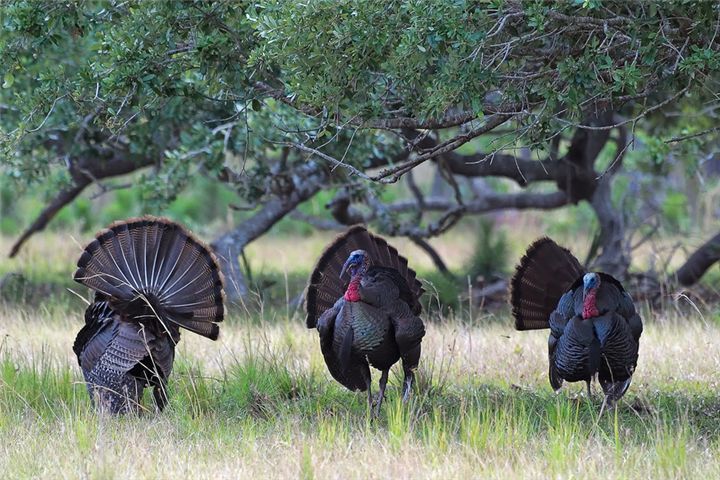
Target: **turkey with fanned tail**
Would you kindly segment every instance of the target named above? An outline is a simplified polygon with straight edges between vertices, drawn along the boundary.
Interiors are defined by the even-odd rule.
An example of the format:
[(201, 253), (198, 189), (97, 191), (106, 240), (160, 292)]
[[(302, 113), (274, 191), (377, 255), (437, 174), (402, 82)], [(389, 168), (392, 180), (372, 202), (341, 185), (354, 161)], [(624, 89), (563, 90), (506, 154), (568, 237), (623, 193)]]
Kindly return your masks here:
[(409, 268), (407, 260), (383, 239), (368, 232), (364, 226), (356, 225), (337, 237), (325, 250), (312, 273), (306, 294), (307, 328), (318, 328), (321, 350), (330, 373), (336, 380), (350, 390), (367, 391), (370, 409), (372, 404), (370, 364), (381, 371), (378, 396), (374, 414), (378, 415), (383, 400), (390, 369), (398, 360), (402, 360), (404, 375), (402, 398), (407, 402), (421, 354), (421, 342), (425, 332), (424, 324), (418, 315), (422, 312), (419, 299), (424, 291), (413, 270)]
[(586, 381), (589, 397), (591, 380), (596, 374), (605, 395), (605, 404), (613, 406), (627, 391), (637, 364), (639, 344), (643, 326), (632, 300), (619, 281), (610, 275), (602, 272), (587, 272), (569, 251), (548, 238), (541, 238), (531, 244), (517, 268), (511, 282), (511, 305), (517, 331), (549, 328), (549, 378), (552, 387), (557, 391), (564, 381)]
[(206, 246), (178, 224), (163, 218), (146, 217), (117, 222), (97, 234), (95, 239), (88, 244), (79, 260), (74, 280), (96, 291), (94, 301), (85, 311), (85, 325), (77, 335), (73, 348), (83, 373), (91, 398), (98, 409), (112, 413), (122, 413), (139, 410), (144, 388), (152, 385), (155, 404), (160, 411), (167, 403), (167, 382), (172, 370), (176, 345), (180, 338), (180, 327), (214, 340), (218, 338), (219, 326), (224, 317), (224, 298), (222, 278), (216, 259)]

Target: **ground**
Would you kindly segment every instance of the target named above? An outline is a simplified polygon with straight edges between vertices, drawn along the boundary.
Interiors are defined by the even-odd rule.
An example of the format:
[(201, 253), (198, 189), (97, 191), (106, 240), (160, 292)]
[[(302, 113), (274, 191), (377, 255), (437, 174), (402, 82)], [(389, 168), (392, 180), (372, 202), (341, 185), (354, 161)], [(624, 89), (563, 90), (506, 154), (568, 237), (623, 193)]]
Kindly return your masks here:
[[(601, 401), (599, 385), (594, 385), (594, 398), (586, 399), (583, 384), (566, 384), (557, 395), (547, 383), (547, 331), (515, 332), (507, 309), (493, 312), (461, 304), (454, 312), (430, 313), (417, 386), (408, 405), (400, 403), (401, 370), (396, 366), (381, 417), (373, 422), (367, 411), (364, 394), (347, 391), (330, 378), (319, 351), (316, 331), (306, 329), (301, 311), (263, 307), (259, 297), (249, 305), (236, 307), (223, 326), (220, 339), (215, 343), (188, 333), (183, 335), (170, 383), (170, 404), (162, 414), (152, 411), (150, 398), (146, 395), (147, 411), (138, 416), (107, 418), (93, 413), (71, 345), (82, 320), (83, 301), (68, 293), (62, 298), (26, 304), (0, 303), (0, 478), (505, 478), (720, 478), (720, 326), (709, 305), (675, 309), (670, 301), (663, 311), (641, 304), (646, 327), (641, 340), (639, 365), (629, 392), (616, 410), (598, 417)], [(292, 259), (292, 246), (282, 253)], [(256, 249), (273, 248), (271, 241)], [(75, 254), (60, 254), (72, 260)]]

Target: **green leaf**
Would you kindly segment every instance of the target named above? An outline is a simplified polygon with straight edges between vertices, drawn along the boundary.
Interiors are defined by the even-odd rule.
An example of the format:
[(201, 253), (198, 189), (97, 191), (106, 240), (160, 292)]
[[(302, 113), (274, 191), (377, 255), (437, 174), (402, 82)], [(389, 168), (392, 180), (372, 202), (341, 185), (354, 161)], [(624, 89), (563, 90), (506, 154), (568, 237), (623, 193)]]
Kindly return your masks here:
[(2, 85), (2, 88), (9, 88), (13, 85), (14, 81), (14, 76), (11, 72), (7, 72), (4, 76), (4, 81)]

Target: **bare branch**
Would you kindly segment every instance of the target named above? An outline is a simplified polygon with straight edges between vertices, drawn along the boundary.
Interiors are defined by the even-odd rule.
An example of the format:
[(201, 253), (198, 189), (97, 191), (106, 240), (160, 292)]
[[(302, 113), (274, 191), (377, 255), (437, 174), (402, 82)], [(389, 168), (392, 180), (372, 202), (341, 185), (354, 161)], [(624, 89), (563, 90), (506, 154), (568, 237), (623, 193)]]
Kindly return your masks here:
[(372, 178), (357, 169), (351, 165), (345, 163), (314, 148), (308, 147), (302, 144), (293, 142), (284, 143), (284, 145), (290, 146), (299, 150), (319, 157), (334, 165), (334, 167), (341, 167), (347, 170), (351, 175), (355, 175), (366, 180), (372, 180)]
[(426, 252), (433, 262), (436, 267), (442, 274), (448, 278), (453, 279), (454, 277), (447, 267), (441, 256), (439, 254), (427, 241), (421, 238), (417, 237), (410, 237), (411, 241), (417, 245), (420, 248)]
[(720, 130), (720, 126), (715, 126), (699, 132), (692, 134), (674, 137), (667, 140), (663, 143), (667, 143), (667, 144), (680, 142), (691, 139), (706, 135)]
[(306, 214), (298, 210), (295, 210), (290, 213), (290, 218), (307, 223), (315, 228), (319, 230), (332, 231), (338, 231), (343, 230), (347, 226), (332, 220), (318, 217)]
[[(503, 209), (535, 209), (546, 210), (560, 207), (569, 203), (567, 196), (562, 192), (543, 193), (524, 192), (513, 194), (497, 194), (487, 195), (480, 199), (465, 203), (464, 212), (468, 214), (480, 214)], [(446, 198), (440, 198), (426, 197), (424, 204), (424, 211), (446, 211), (458, 205)], [(404, 200), (388, 204), (387, 209), (392, 212), (411, 212), (418, 208), (415, 200)]]
[(487, 119), (486, 123), (482, 126), (471, 130), (464, 134), (458, 135), (447, 141), (440, 144), (429, 152), (418, 156), (413, 159), (400, 164), (393, 167), (384, 169), (377, 174), (370, 177), (369, 179), (381, 183), (394, 183), (410, 170), (430, 159), (434, 158), (454, 150), (475, 138), (490, 131), (509, 120), (514, 115), (508, 114), (495, 114)]
[(680, 284), (684, 286), (689, 286), (697, 282), (712, 265), (720, 260), (720, 233), (709, 240), (693, 253), (677, 271), (676, 275)]
[(54, 100), (49, 110), (46, 115), (42, 121), (37, 127), (27, 130), (28, 133), (38, 132), (45, 124), (51, 115), (53, 113), (58, 102), (68, 96), (68, 94), (64, 94)]
[(52, 218), (65, 206), (71, 202), (83, 191), (86, 186), (90, 184), (89, 179), (84, 182), (77, 184), (70, 188), (61, 191), (41, 212), (30, 227), (26, 229), (12, 247), (8, 257), (12, 258), (15, 257), (25, 242), (34, 234), (44, 229)]
[(351, 206), (351, 199), (348, 190), (344, 188), (338, 190), (335, 196), (326, 206), (330, 210), (333, 217), (339, 224), (346, 225), (353, 225), (359, 223), (365, 223), (365, 219), (361, 212), (358, 211)]
[(586, 25), (590, 25), (603, 28), (603, 27), (620, 25), (621, 26), (633, 25), (634, 19), (627, 18), (620, 16), (616, 16), (609, 18), (596, 18), (584, 16), (569, 16), (550, 9), (547, 13), (549, 17), (559, 21), (565, 24)]
[(467, 177), (476, 177), (497, 176), (512, 179), (521, 186), (538, 181), (549, 181), (554, 180), (561, 166), (557, 162), (521, 159), (514, 155), (502, 153), (484, 153), (480, 152), (469, 155), (463, 155), (456, 152), (449, 152), (443, 156), (446, 166), (452, 173)]
[(71, 173), (73, 180), (73, 185), (61, 191), (41, 212), (32, 224), (23, 233), (12, 247), (9, 256), (14, 257), (26, 241), (34, 234), (44, 229), (47, 225), (62, 208), (74, 200), (88, 185), (100, 179), (126, 174), (152, 164), (153, 159), (146, 157), (137, 157), (124, 150), (113, 150), (110, 157), (100, 158), (91, 155), (74, 160), (71, 164)]

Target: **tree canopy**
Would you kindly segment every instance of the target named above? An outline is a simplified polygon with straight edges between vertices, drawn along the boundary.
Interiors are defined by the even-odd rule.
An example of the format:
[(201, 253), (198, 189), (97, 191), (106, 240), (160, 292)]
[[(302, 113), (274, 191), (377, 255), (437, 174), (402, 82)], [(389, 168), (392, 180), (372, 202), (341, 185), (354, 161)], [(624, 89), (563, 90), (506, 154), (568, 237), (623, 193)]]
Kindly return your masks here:
[[(253, 213), (240, 227), (219, 237), (214, 244), (240, 296), (244, 287), (236, 262), (242, 248), (306, 200), (327, 188), (337, 191), (326, 218), (308, 218), (313, 224), (328, 226), (373, 221), (386, 233), (407, 235), (420, 241), (449, 229), (464, 215), (506, 208), (554, 208), (587, 200), (596, 212), (600, 227), (598, 264), (621, 276), (628, 268), (626, 220), (612, 200), (611, 179), (622, 167), (659, 173), (672, 161), (683, 161), (691, 169), (713, 148), (717, 133), (720, 8), (715, 2), (675, 1), (649, 3), (606, 0), (557, 1), (336, 1), (313, 0), (306, 2), (171, 1), (9, 1), (2, 5), (0, 119), (3, 173), (20, 187), (51, 182), (56, 194), (15, 245), (13, 255), (29, 235), (45, 227), (56, 213), (92, 184), (104, 185), (104, 179), (139, 171), (144, 200), (152, 209), (177, 197), (191, 177), (199, 173), (230, 185)], [(450, 196), (431, 196), (413, 184), (412, 169), (431, 161), (451, 188)], [(414, 199), (384, 202), (379, 191), (405, 177)], [(457, 182), (461, 178), (498, 177), (524, 188), (510, 191)], [(625, 156), (643, 134), (643, 157), (625, 166)]]

